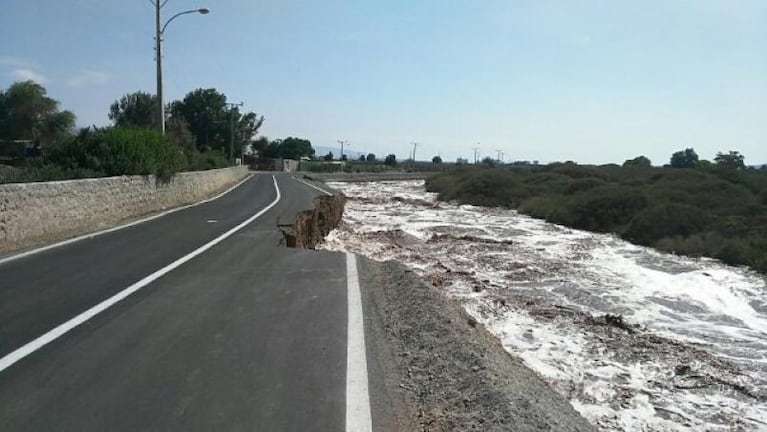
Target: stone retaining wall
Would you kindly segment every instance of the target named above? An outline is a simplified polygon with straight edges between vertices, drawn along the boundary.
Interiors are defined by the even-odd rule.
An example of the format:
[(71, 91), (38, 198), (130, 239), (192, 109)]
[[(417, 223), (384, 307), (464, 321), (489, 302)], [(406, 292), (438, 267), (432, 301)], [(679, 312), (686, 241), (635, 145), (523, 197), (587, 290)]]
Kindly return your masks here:
[(158, 179), (153, 176), (128, 176), (49, 182), (8, 184), (0, 185), (0, 254), (107, 228), (124, 221), (155, 212), (199, 201), (208, 198), (243, 179), (248, 172), (246, 167), (237, 167), (205, 171), (180, 173), (167, 180)]

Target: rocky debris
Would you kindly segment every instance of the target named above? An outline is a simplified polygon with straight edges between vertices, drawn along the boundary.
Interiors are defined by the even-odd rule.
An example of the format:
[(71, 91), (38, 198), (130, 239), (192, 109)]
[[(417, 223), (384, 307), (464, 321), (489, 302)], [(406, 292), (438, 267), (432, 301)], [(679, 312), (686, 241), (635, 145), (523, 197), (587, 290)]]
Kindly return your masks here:
[(476, 243), (490, 244), (511, 245), (515, 243), (511, 240), (507, 239), (499, 240), (487, 238), (483, 238), (475, 236), (469, 235), (455, 236), (448, 234), (433, 234), (431, 238), (426, 242), (431, 243), (435, 243), (457, 241), (471, 242)]
[(421, 431), (466, 431), (470, 430), (493, 431), (590, 431), (595, 430), (563, 398), (550, 389), (542, 379), (518, 359), (504, 350), (498, 339), (493, 336), (458, 304), (433, 287), (423, 283), (415, 274), (396, 262), (377, 263), (360, 258), (360, 272), (366, 291), (366, 316), (375, 318), (367, 321), (376, 340), (382, 340), (392, 350), (391, 357), (377, 356), (375, 361), (389, 361), (396, 374), (391, 378), (399, 382), (390, 384), (391, 392), (404, 391), (411, 403), (413, 421)]
[(293, 248), (314, 249), (324, 238), (330, 231), (339, 225), (341, 221), (346, 200), (345, 196), (341, 194), (330, 196), (319, 196), (314, 199), (314, 209), (299, 213), (294, 224), (280, 227), (283, 233), (286, 245)]

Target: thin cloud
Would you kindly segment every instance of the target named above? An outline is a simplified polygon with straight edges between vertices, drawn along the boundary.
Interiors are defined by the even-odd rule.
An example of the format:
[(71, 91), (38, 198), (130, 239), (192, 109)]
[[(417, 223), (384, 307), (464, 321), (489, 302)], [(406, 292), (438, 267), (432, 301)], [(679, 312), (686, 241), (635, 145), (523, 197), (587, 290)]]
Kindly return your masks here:
[(48, 82), (47, 78), (41, 74), (30, 69), (24, 68), (18, 68), (11, 71), (10, 76), (14, 79), (22, 81), (30, 80), (35, 82), (39, 84), (44, 84)]
[(67, 85), (71, 87), (78, 87), (90, 85), (103, 85), (111, 81), (113, 77), (111, 74), (101, 71), (85, 70), (81, 70), (67, 81)]
[(0, 56), (0, 65), (5, 66), (28, 69), (34, 67), (31, 63), (15, 57), (5, 56)]

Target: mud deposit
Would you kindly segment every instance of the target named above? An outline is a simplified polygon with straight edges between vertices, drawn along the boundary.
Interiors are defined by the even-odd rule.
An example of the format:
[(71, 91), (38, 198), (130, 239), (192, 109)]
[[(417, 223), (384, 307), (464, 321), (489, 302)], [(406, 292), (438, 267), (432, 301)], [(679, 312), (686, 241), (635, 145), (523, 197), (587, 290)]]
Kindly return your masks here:
[(567, 398), (576, 410), (602, 431), (767, 431), (767, 284), (762, 276), (710, 260), (692, 260), (632, 245), (611, 236), (574, 230), (520, 215), (511, 210), (482, 208), (441, 203), (424, 190), (422, 181), (363, 183), (330, 183), (331, 187), (343, 191), (348, 197), (342, 226), (331, 232), (322, 248), (352, 251), (379, 261), (396, 259), (462, 303), (466, 310), (500, 339), (504, 347), (541, 375), (555, 391)]

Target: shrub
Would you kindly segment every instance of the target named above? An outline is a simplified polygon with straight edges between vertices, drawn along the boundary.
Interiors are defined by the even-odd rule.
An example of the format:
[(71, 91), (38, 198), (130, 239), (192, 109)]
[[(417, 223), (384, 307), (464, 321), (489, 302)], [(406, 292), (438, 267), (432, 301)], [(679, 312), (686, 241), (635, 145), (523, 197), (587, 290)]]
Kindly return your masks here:
[(102, 173), (107, 176), (132, 175), (148, 175), (169, 176), (184, 168), (187, 163), (183, 150), (179, 147), (168, 143), (162, 135), (154, 131), (129, 127), (110, 127), (99, 129), (84, 129), (75, 138), (66, 140), (48, 148), (43, 159), (46, 164), (51, 164), (70, 170), (83, 169)]
[(696, 207), (683, 204), (669, 203), (663, 203), (643, 210), (633, 217), (623, 234), (627, 239), (643, 245), (649, 245), (665, 237), (679, 236), (685, 238), (704, 230), (710, 219), (706, 212)]
[(564, 193), (569, 195), (575, 193), (587, 191), (592, 189), (598, 187), (606, 185), (606, 183), (603, 179), (595, 177), (587, 177), (578, 179), (572, 181), (565, 190)]
[(593, 189), (585, 193), (575, 196), (569, 201), (574, 216), (573, 223), (574, 228), (605, 232), (618, 230), (621, 226), (629, 222), (633, 216), (647, 205), (647, 199), (640, 189), (632, 188), (622, 188), (614, 186), (606, 186)]

